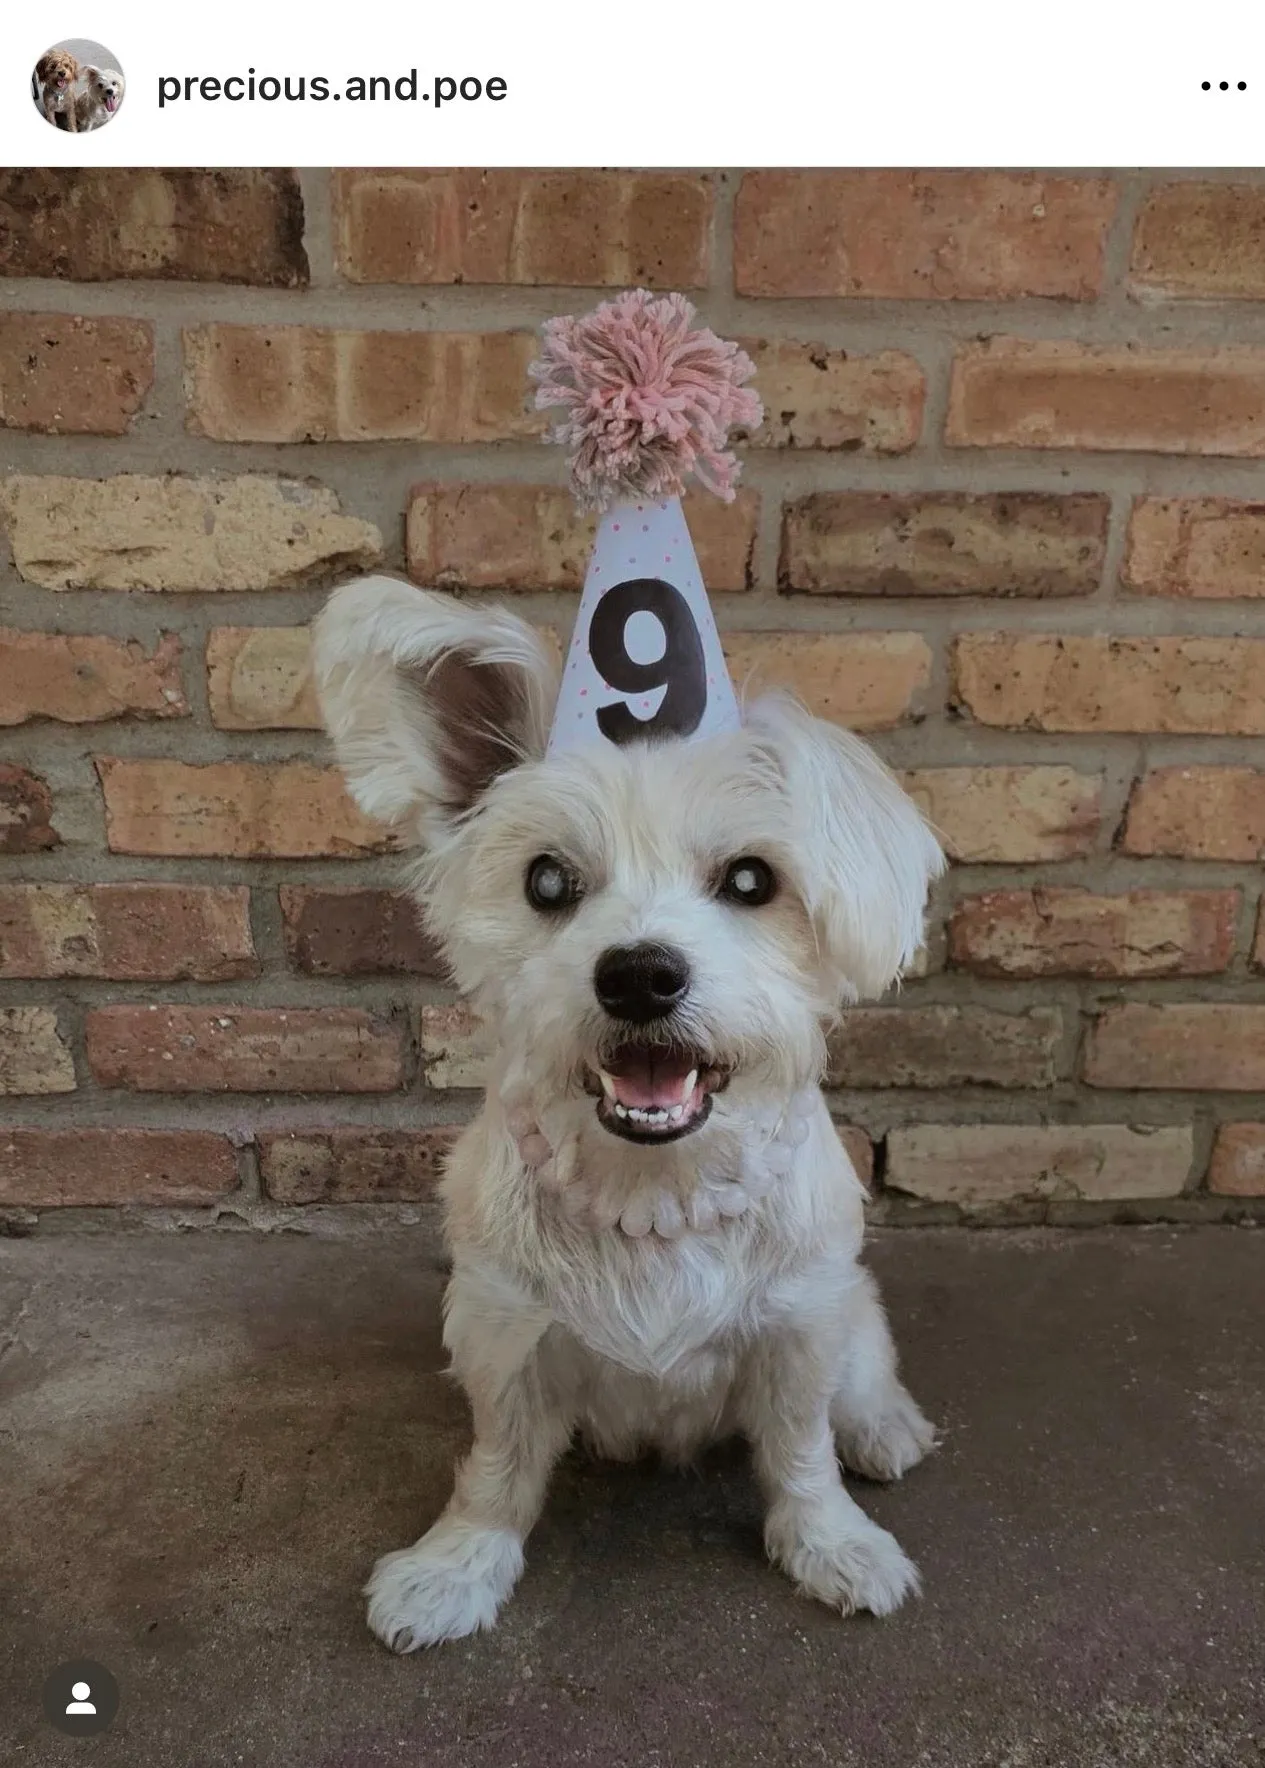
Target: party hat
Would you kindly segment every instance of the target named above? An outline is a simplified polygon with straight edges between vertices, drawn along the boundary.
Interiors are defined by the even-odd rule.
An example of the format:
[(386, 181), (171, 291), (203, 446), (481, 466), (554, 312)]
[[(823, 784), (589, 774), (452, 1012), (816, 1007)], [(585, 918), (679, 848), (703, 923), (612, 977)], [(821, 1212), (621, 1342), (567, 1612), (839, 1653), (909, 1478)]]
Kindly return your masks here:
[(641, 289), (623, 294), (583, 319), (565, 317), (546, 322), (542, 356), (531, 368), (538, 408), (564, 407), (567, 415), (550, 434), (570, 450), (571, 484), (579, 505), (601, 514), (548, 743), (551, 754), (604, 741), (623, 743), (640, 738), (699, 739), (738, 726), (738, 709), (680, 496), (690, 476), (725, 501), (732, 501), (739, 467), (726, 442), (732, 425), (755, 429), (762, 417), (761, 401), (744, 384), (756, 371), (746, 353), (693, 324), (694, 308), (679, 294), (656, 299)]

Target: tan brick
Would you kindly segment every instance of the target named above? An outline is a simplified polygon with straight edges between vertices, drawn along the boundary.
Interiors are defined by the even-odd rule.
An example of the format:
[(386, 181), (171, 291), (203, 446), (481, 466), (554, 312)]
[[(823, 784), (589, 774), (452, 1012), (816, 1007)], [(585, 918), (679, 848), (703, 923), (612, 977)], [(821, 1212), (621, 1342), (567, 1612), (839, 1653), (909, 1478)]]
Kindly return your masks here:
[(827, 1086), (856, 1088), (984, 1086), (1046, 1088), (1056, 1079), (1056, 1054), (1063, 1021), (1057, 1010), (1043, 1008), (1016, 1015), (976, 1007), (936, 1006), (913, 1008), (870, 1007), (849, 1009), (829, 1039)]
[(1265, 191), (1256, 186), (1181, 181), (1152, 189), (1138, 215), (1134, 232), (1130, 286), (1135, 293), (1194, 298), (1265, 299)]
[(0, 763), (0, 854), (34, 853), (51, 849), (60, 845), (60, 837), (52, 822), (52, 795), (45, 781), (25, 768), (12, 763)]
[(787, 632), (722, 633), (722, 647), (733, 679), (740, 692), (747, 683), (752, 693), (775, 686), (793, 691), (814, 714), (860, 731), (887, 728), (924, 714), (931, 675), (931, 653), (925, 640), (917, 633), (868, 633), (826, 634)]
[(1189, 1127), (1155, 1127), (1114, 1124), (1077, 1125), (927, 1124), (890, 1130), (887, 1139), (886, 1186), (928, 1200), (974, 1207), (998, 1202), (1155, 1199), (1180, 1195), (1186, 1184), (1193, 1156), (1193, 1133)]
[(296, 172), (279, 169), (38, 169), (0, 170), (0, 276), (52, 277), (87, 281), (153, 278), (294, 288), (308, 282), (308, 265), (303, 246), (303, 205)]
[(920, 493), (816, 492), (784, 507), (778, 588), (793, 593), (917, 596), (997, 595), (1034, 597), (1088, 595), (1098, 588), (1105, 552), (1109, 501), (1094, 495)]
[(494, 1037), (483, 1021), (461, 1002), (447, 1005), (423, 1006), (421, 1010), (421, 1052), (427, 1083), (435, 1089), (480, 1088), (486, 1083), (487, 1064), (494, 1047)]
[(332, 175), (337, 268), (345, 278), (358, 283), (540, 285), (621, 288), (629, 285), (669, 290), (701, 288), (706, 284), (713, 194), (710, 180), (684, 171), (339, 169)]
[[(406, 532), (409, 575), (420, 585), (442, 589), (551, 590), (578, 591), (582, 586), (596, 531), (596, 518), (579, 515), (569, 489), (536, 485), (420, 484), (410, 493)], [(750, 587), (759, 503), (758, 492), (743, 488), (729, 506), (707, 493), (686, 494), (685, 511), (708, 592), (742, 591)]]
[(756, 364), (755, 386), (765, 404), (764, 422), (750, 440), (753, 448), (805, 448), (895, 454), (914, 449), (920, 437), (925, 397), (924, 372), (912, 356), (892, 349), (862, 358), (820, 344), (746, 337), (742, 342)]
[(735, 217), (735, 287), (740, 294), (760, 296), (994, 300), (1041, 296), (1087, 301), (1101, 292), (1106, 233), (1117, 202), (1112, 181), (994, 171), (773, 170), (746, 173), (738, 190)]
[(229, 1138), (206, 1131), (79, 1127), (65, 1130), (22, 1128), (0, 1131), (0, 1204), (40, 1208), (72, 1206), (194, 1206), (216, 1202), (237, 1189), (236, 1154)]
[(1240, 894), (1233, 890), (1136, 890), (1106, 896), (1080, 889), (1038, 888), (984, 893), (958, 902), (950, 918), (948, 933), (950, 963), (981, 975), (1033, 978), (1062, 975), (1122, 978), (1216, 974), (1227, 969), (1234, 952)]
[(96, 1008), (86, 1016), (85, 1047), (90, 1068), (99, 1086), (154, 1092), (234, 1091), (239, 1092), (381, 1093), (397, 1089), (404, 1079), (404, 1039), (401, 1025), (352, 1007), (295, 1008), (151, 1006), (138, 1004)]
[(1069, 340), (1034, 341), (1002, 337), (960, 347), (953, 364), (945, 440), (955, 446), (1109, 450), (1257, 457), (1265, 455), (1265, 348), (1241, 346), (1158, 349), (1124, 345), (1096, 346)]
[(1095, 1087), (1213, 1091), (1265, 1091), (1265, 1006), (1200, 1002), (1162, 1005), (1131, 1003), (1106, 1009), (1092, 1025), (1087, 1045), (1083, 1079)]
[(1039, 863), (1079, 857), (1093, 851), (1101, 820), (1102, 778), (1080, 773), (1068, 766), (1029, 766), (963, 767), (914, 769), (902, 776), (905, 787), (943, 839), (953, 857), (963, 863)]
[(0, 483), (0, 515), (11, 541), (15, 566), (23, 579), (53, 590), (92, 589), (186, 592), (267, 590), (297, 587), (372, 567), (382, 559), (381, 535), (373, 525), (342, 514), (334, 493), (302, 481), (253, 474), (229, 478), (161, 477), (124, 474), (102, 479), (14, 476)]
[(1, 313), (0, 318), (0, 427), (54, 434), (124, 435), (143, 403), (153, 381), (152, 327), (144, 321), (113, 318), (93, 319), (61, 314)]
[(439, 950), (423, 929), (417, 905), (406, 894), (386, 889), (330, 888), (282, 885), (279, 890), (287, 955), (294, 969), (317, 975), (413, 974), (437, 977), (445, 974)]
[(1265, 1123), (1225, 1123), (1219, 1128), (1213, 1150), (1207, 1178), (1208, 1188), (1213, 1194), (1252, 1197), (1265, 1196)]
[(1265, 640), (1204, 637), (1124, 637), (980, 632), (960, 635), (953, 647), (954, 700), (982, 724), (1007, 728), (1076, 732), (1155, 732), (1259, 735), (1265, 732)]
[(1242, 767), (1163, 767), (1149, 771), (1131, 790), (1121, 842), (1122, 851), (1132, 855), (1251, 861), (1265, 859), (1265, 772)]
[(1205, 599), (1255, 599), (1265, 595), (1265, 504), (1210, 498), (1179, 499), (1141, 498), (1133, 503), (1121, 579), (1122, 588), (1133, 594)]
[(214, 324), (184, 332), (189, 430), (216, 440), (279, 443), (314, 441), (420, 441), (461, 444), (530, 437), (542, 434), (546, 420), (529, 408), (527, 366), (539, 348), (531, 332), (505, 331), (463, 333), (334, 330), (311, 327)]
[(311, 635), (307, 627), (254, 628), (248, 627), (213, 628), (207, 639), (207, 686), (212, 722), (222, 729), (245, 730), (273, 728), (322, 729), (322, 721), (310, 668)]
[(76, 1084), (71, 1053), (58, 1031), (57, 1016), (54, 1008), (37, 1006), (0, 1007), (0, 1095), (38, 1095), (67, 1093), (75, 1090)]
[(97, 722), (124, 717), (148, 719), (189, 716), (180, 674), (180, 642), (173, 634), (165, 635), (149, 655), (140, 643), (96, 636), (68, 635), (0, 628), (0, 726), (12, 726), (43, 718), (65, 723)]
[(259, 1139), (260, 1168), (266, 1194), (276, 1202), (290, 1204), (423, 1201), (434, 1194), (446, 1157), (459, 1131), (458, 1126), (445, 1125), (404, 1131), (372, 1131), (350, 1128), (261, 1135)]
[(116, 980), (225, 980), (256, 975), (259, 969), (250, 924), (248, 889), (238, 886), (196, 886), (170, 883), (78, 884), (56, 883), (0, 884), (0, 978), (95, 977)]
[(107, 843), (112, 852), (150, 855), (255, 858), (357, 857), (384, 850), (390, 842), (386, 829), (362, 815), (346, 792), (340, 771), (299, 762), (264, 763), (232, 762), (196, 765), (170, 761), (98, 757), (95, 761), (105, 800)]

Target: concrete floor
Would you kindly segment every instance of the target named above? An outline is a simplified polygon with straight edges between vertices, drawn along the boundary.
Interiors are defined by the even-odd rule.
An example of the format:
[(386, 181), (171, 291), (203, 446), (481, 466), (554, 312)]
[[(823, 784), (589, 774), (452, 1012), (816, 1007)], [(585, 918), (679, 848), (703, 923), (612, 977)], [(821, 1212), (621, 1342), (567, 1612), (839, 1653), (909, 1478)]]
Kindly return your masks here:
[[(134, 1768), (378, 1768), (693, 1767), (824, 1764), (840, 1768), (1245, 1768), (1265, 1756), (1265, 1234), (1208, 1228), (1022, 1232), (905, 1231), (873, 1246), (915, 1393), (949, 1431), (944, 1449), (898, 1489), (854, 1489), (923, 1565), (926, 1597), (886, 1622), (840, 1619), (801, 1600), (761, 1559), (758, 1507), (742, 1454), (724, 1452), (693, 1478), (569, 1462), (559, 1476), (521, 1587), (494, 1635), (395, 1660), (364, 1630), (358, 1587), (377, 1552), (410, 1541), (446, 1499), (452, 1459), (467, 1437), (462, 1399), (439, 1374), (438, 1275), (408, 1230), (340, 1244), (286, 1236), (50, 1236), (0, 1245), (0, 1762)], [(123, 1701), (113, 1731), (92, 1741), (62, 1738), (41, 1718), (40, 1685), (56, 1662), (86, 1655), (111, 1668)]]

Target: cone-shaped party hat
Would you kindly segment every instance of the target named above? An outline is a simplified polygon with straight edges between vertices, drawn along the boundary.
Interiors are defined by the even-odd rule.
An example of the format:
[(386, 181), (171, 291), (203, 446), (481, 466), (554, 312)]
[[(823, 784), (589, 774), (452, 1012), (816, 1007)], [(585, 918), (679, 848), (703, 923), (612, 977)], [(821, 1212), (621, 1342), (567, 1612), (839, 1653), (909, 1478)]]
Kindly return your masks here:
[(565, 407), (567, 415), (550, 434), (570, 450), (572, 488), (580, 505), (601, 514), (548, 743), (550, 754), (608, 740), (619, 744), (638, 738), (701, 738), (738, 725), (738, 708), (681, 503), (681, 494), (690, 475), (724, 501), (732, 501), (739, 465), (727, 445), (730, 427), (756, 428), (762, 417), (761, 401), (744, 384), (755, 372), (750, 357), (709, 330), (692, 327), (693, 307), (679, 294), (658, 299), (639, 289), (619, 296), (584, 319), (558, 318), (545, 323), (542, 357), (531, 366), (538, 408)]

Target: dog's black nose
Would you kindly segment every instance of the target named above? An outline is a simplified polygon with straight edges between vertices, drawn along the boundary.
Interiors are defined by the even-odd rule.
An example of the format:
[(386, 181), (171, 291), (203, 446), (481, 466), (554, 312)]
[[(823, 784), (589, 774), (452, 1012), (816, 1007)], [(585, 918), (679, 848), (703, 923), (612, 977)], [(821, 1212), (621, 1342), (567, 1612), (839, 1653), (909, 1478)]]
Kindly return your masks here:
[(690, 983), (689, 967), (683, 955), (673, 948), (649, 942), (608, 949), (597, 961), (594, 977), (595, 991), (602, 1006), (612, 1017), (636, 1023), (644, 1023), (666, 1015), (685, 997)]

